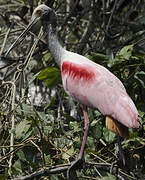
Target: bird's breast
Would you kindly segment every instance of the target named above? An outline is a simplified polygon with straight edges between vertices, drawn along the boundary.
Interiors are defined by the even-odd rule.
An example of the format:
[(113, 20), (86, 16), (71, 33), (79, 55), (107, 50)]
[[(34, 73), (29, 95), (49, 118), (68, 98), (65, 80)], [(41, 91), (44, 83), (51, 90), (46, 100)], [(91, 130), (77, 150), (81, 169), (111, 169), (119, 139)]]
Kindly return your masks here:
[(62, 76), (63, 86), (68, 95), (72, 96), (75, 99), (79, 101), (79, 102), (84, 104), (88, 106), (92, 106), (89, 101), (88, 96), (87, 98), (86, 92), (88, 92), (90, 87), (91, 86), (93, 85), (96, 77), (96, 74), (93, 69), (90, 65), (82, 64), (78, 64), (71, 62), (63, 62), (62, 67)]

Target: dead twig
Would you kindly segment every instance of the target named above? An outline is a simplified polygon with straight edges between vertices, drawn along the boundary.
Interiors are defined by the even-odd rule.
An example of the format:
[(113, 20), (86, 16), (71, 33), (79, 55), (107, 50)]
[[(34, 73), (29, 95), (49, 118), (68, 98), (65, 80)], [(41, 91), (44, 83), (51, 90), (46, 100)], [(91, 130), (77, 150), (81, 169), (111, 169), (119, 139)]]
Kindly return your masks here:
[[(14, 141), (14, 135), (13, 131), (15, 124), (15, 116), (16, 115), (12, 114), (11, 119), (11, 125), (12, 123), (11, 130), (10, 140), (10, 144), (11, 148), (10, 146), (10, 151), (11, 151), (15, 150), (13, 149)], [(16, 91), (16, 87), (15, 83), (11, 82), (12, 86), (13, 86), (11, 94), (12, 93), (11, 97), (12, 97), (11, 103), (12, 102), (11, 108), (12, 112), (15, 108), (15, 103)], [(13, 154), (12, 152), (10, 158), (9, 163), (9, 167), (13, 166), (12, 165)]]
[(0, 56), (1, 56), (5, 47), (7, 39), (11, 29), (11, 26), (7, 31), (5, 35), (4, 41), (3, 42), (2, 47), (0, 51)]

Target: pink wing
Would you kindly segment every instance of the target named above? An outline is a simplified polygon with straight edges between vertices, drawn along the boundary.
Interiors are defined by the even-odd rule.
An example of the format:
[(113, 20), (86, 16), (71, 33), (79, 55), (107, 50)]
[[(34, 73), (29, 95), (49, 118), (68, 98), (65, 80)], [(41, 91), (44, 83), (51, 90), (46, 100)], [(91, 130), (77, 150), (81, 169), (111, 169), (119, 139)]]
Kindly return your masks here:
[(83, 62), (83, 64), (74, 62), (64, 61), (62, 65), (62, 75), (63, 85), (66, 92), (78, 101), (83, 104), (87, 105), (87, 106), (99, 109), (100, 112), (105, 115), (109, 115), (123, 124), (128, 127), (136, 128), (140, 126), (140, 124), (138, 118), (138, 112), (133, 102), (126, 92), (126, 91), (123, 85), (120, 80), (104, 67), (97, 64), (90, 62), (92, 61)]

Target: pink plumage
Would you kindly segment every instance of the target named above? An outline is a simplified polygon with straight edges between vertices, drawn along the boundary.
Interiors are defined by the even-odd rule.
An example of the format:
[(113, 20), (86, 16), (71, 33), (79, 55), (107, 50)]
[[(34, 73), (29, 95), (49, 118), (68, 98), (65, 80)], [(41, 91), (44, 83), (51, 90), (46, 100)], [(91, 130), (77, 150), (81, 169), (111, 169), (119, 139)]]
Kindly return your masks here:
[[(81, 103), (90, 107), (97, 108), (102, 114), (107, 115), (112, 117), (118, 121), (122, 124), (130, 128), (137, 128), (141, 125), (138, 119), (138, 112), (133, 102), (127, 93), (123, 85), (119, 79), (104, 67), (93, 62), (89, 60), (83, 56), (71, 52), (65, 51), (65, 55), (62, 61), (62, 76), (63, 84), (65, 91), (75, 99)], [(65, 57), (69, 57), (69, 60), (66, 60)]]

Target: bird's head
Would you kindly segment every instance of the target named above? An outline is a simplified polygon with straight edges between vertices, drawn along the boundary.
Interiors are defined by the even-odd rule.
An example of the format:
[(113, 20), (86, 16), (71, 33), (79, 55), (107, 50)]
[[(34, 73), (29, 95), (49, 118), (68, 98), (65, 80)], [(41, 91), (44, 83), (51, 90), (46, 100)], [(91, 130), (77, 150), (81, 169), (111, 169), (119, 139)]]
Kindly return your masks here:
[(8, 50), (5, 56), (7, 56), (12, 49), (22, 42), (26, 34), (30, 29), (34, 29), (35, 32), (40, 30), (41, 25), (43, 26), (43, 30), (46, 31), (48, 30), (48, 25), (52, 24), (50, 25), (55, 29), (57, 24), (57, 20), (55, 11), (47, 6), (43, 4), (41, 5), (40, 5), (36, 8), (35, 9), (32, 15), (31, 21), (27, 27), (16, 40), (11, 46)]
[(43, 4), (41, 5), (40, 5), (36, 8), (35, 9), (32, 15), (31, 21), (34, 22), (35, 20), (36, 18), (36, 20), (40, 19), (41, 25), (43, 25), (45, 31), (45, 27), (48, 27), (46, 26), (50, 24), (54, 27), (56, 27), (57, 23), (57, 20), (55, 11), (47, 6)]

